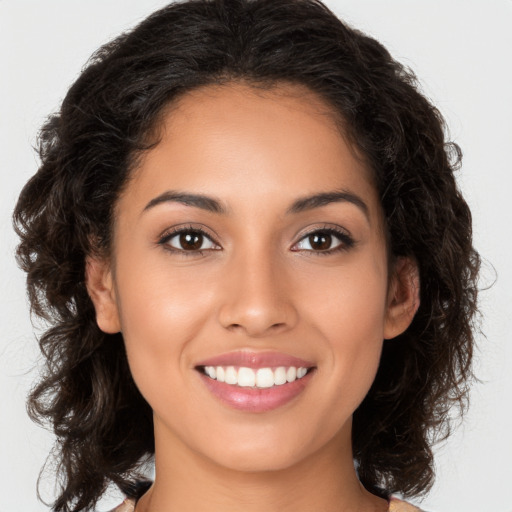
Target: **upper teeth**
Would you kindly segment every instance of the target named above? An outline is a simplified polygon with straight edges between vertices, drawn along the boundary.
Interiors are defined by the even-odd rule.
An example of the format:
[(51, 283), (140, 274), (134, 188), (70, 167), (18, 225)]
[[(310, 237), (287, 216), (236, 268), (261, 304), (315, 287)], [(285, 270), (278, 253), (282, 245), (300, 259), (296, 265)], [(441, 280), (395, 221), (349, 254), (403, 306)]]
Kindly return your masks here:
[(218, 381), (233, 385), (245, 387), (268, 388), (274, 386), (282, 385), (288, 382), (292, 382), (305, 376), (308, 370), (303, 367), (295, 367), (261, 368), (256, 370), (246, 367), (241, 367), (237, 369), (232, 366), (222, 367), (224, 366), (205, 366), (204, 371), (209, 377)]

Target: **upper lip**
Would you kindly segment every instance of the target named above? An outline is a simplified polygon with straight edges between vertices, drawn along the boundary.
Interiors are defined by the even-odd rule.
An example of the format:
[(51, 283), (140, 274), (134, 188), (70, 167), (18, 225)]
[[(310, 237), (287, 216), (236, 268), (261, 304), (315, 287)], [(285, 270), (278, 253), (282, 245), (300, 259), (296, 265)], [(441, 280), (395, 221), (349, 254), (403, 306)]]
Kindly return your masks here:
[(254, 369), (268, 367), (299, 367), (310, 368), (314, 366), (312, 362), (287, 354), (273, 351), (259, 352), (243, 350), (221, 354), (201, 361), (196, 365), (197, 367), (210, 366), (227, 366), (246, 367)]

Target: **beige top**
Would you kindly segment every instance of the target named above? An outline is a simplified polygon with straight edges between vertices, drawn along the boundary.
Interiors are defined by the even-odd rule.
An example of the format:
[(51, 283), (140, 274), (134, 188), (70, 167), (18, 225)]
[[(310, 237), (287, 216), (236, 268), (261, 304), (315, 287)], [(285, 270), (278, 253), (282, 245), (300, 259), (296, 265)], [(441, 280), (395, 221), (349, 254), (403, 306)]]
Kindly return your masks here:
[[(391, 498), (389, 507), (388, 512), (423, 512), (418, 508), (401, 500), (395, 498)], [(110, 512), (134, 512), (135, 506), (135, 500), (131, 499), (126, 499), (123, 503)]]

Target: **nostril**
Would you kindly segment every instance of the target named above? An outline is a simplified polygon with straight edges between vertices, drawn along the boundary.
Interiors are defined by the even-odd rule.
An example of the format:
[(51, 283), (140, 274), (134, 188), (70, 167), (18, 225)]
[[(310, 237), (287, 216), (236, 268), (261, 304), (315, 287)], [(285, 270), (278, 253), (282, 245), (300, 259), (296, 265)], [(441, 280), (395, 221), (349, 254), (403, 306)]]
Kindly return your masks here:
[(232, 323), (227, 326), (227, 330), (234, 332), (239, 331), (243, 331), (251, 336), (266, 335), (264, 334), (274, 333), (283, 329), (286, 329), (287, 324), (284, 322), (279, 322), (270, 325), (267, 327), (260, 325), (256, 325), (252, 323), (247, 323), (247, 325), (242, 323)]
[(242, 298), (236, 297), (232, 297), (223, 304), (219, 310), (218, 317), (219, 322), (224, 328), (233, 333), (242, 331), (248, 335), (257, 337), (271, 333), (276, 333), (291, 328), (296, 324), (297, 318), (297, 313), (294, 307), (290, 303), (283, 301), (279, 304), (269, 300), (261, 301), (256, 301), (254, 294), (249, 297)]

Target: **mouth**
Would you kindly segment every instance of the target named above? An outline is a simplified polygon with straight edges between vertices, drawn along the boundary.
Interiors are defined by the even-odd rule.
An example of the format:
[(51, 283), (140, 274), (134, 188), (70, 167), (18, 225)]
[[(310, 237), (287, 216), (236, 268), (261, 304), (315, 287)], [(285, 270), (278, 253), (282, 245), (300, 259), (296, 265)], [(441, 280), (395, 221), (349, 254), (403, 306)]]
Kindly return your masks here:
[(224, 404), (232, 408), (246, 412), (266, 412), (280, 407), (290, 402), (299, 396), (307, 386), (315, 372), (316, 366), (310, 362), (289, 355), (271, 352), (259, 353), (241, 351), (222, 355), (203, 361), (195, 367), (209, 391)]

